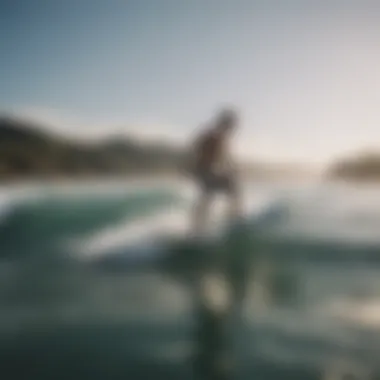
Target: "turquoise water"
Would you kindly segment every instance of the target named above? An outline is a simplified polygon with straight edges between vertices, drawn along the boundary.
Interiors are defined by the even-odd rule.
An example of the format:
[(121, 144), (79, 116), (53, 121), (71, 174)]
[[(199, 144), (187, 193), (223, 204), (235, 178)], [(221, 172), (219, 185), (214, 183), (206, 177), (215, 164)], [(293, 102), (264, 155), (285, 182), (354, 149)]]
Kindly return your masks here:
[[(115, 183), (106, 184), (68, 185), (64, 187), (35, 185), (2, 189), (0, 193), (0, 296), (0, 367), (14, 379), (126, 379), (199, 379), (194, 364), (194, 352), (199, 348), (198, 319), (190, 277), (198, 267), (194, 264), (207, 252), (184, 243), (192, 195), (187, 186), (173, 182), (137, 183)], [(244, 284), (246, 292), (242, 319), (234, 331), (234, 352), (239, 359), (234, 379), (322, 379), (347, 373), (365, 379), (366, 374), (378, 372), (377, 356), (380, 340), (376, 334), (380, 325), (380, 283), (378, 254), (380, 243), (380, 203), (376, 188), (352, 188), (335, 185), (280, 183), (252, 183), (246, 185), (247, 219), (246, 229), (228, 234), (216, 223), (217, 254), (227, 253), (232, 260), (229, 265), (237, 283)]]

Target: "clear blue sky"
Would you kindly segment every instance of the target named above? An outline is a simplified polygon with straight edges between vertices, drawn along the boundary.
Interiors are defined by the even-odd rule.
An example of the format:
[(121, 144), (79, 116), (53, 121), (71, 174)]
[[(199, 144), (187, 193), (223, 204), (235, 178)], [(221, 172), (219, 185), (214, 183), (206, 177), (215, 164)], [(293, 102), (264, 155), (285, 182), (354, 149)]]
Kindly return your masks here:
[(92, 135), (117, 131), (173, 136), (179, 139), (187, 136), (223, 104), (234, 104), (241, 111), (242, 129), (236, 148), (247, 155), (273, 159), (323, 161), (335, 154), (368, 146), (380, 146), (380, 3), (374, 1), (218, 0), (0, 0), (0, 108), (41, 120), (62, 131)]

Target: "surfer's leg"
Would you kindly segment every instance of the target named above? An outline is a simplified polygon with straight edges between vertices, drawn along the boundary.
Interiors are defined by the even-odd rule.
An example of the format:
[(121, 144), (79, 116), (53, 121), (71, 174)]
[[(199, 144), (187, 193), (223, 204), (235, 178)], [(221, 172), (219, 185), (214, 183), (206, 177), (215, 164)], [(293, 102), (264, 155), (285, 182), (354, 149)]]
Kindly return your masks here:
[(243, 215), (241, 195), (236, 181), (233, 177), (229, 177), (225, 179), (225, 183), (224, 190), (226, 194), (227, 198), (227, 214), (228, 220), (237, 220)]
[(192, 231), (195, 236), (201, 235), (206, 230), (208, 222), (210, 211), (212, 201), (212, 197), (210, 192), (202, 190), (200, 195), (195, 205), (193, 212)]
[(198, 187), (199, 191), (198, 198), (194, 206), (192, 217), (192, 224), (191, 233), (197, 236), (202, 235), (205, 231), (207, 227), (210, 211), (212, 199), (213, 189), (213, 179), (211, 174), (207, 171), (201, 171), (196, 174), (196, 183)]
[(234, 193), (229, 195), (228, 210), (228, 216), (230, 220), (235, 220), (239, 219), (242, 215), (242, 209), (240, 196), (236, 193)]

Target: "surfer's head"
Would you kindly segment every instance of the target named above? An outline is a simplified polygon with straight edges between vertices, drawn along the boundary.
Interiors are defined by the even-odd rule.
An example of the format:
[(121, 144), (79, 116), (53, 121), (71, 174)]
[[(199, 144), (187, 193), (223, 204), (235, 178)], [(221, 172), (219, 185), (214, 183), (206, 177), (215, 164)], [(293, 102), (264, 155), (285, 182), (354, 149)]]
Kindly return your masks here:
[(237, 126), (238, 122), (238, 117), (237, 112), (230, 108), (226, 108), (221, 110), (217, 116), (216, 121), (216, 129), (222, 133), (229, 133), (233, 131)]

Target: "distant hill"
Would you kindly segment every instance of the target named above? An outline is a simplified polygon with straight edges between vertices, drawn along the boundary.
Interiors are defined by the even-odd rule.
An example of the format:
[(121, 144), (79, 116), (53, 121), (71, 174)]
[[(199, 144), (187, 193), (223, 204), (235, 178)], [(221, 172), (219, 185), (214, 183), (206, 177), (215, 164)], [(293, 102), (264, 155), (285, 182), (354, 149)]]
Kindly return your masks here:
[(131, 173), (156, 172), (179, 172), (186, 157), (185, 152), (168, 145), (150, 143), (142, 144), (132, 139), (115, 137), (99, 143), (82, 143), (47, 133), (37, 126), (26, 122), (7, 117), (0, 117), (0, 180), (24, 178), (50, 178), (66, 176), (75, 177), (81, 177), (89, 175), (123, 175)]
[[(135, 139), (124, 136), (114, 136), (99, 142), (81, 142), (61, 136), (46, 132), (46, 128), (30, 122), (12, 117), (0, 117), (0, 181), (23, 179), (81, 178), (107, 176), (120, 176), (140, 174), (166, 174), (183, 175), (185, 166), (188, 159), (188, 153), (181, 148), (172, 145), (159, 142), (140, 142)], [(257, 179), (298, 177), (308, 175), (308, 169), (301, 166), (282, 163), (277, 164), (241, 162), (239, 169), (244, 177)]]
[(364, 152), (348, 158), (344, 158), (332, 164), (328, 169), (326, 174), (327, 178), (334, 179), (340, 179), (354, 181), (380, 181), (380, 152)]

